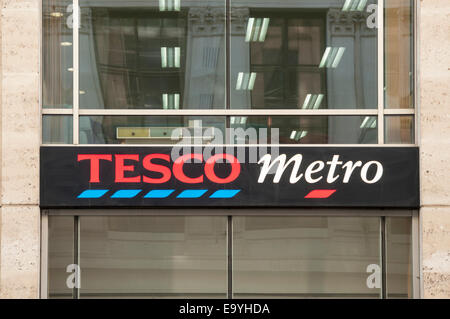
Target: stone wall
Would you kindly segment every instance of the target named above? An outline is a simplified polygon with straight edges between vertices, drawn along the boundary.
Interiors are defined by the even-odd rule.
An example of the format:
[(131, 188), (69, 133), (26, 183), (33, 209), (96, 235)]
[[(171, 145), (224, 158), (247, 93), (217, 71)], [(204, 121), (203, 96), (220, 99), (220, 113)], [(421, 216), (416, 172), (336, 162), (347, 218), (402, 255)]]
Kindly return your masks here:
[(421, 210), (422, 230), (423, 276), (423, 298), (450, 298), (450, 150), (450, 32), (450, 0), (421, 0), (419, 32), (420, 32), (419, 52), (420, 84), (420, 136), (421, 158), (421, 186), (422, 206)]
[(1, 34), (0, 51), (1, 68), (0, 77), (1, 96), (0, 100), (1, 112), (1, 196), (0, 235), (0, 298), (39, 298), (40, 248), (40, 212), (38, 204), (39, 192), (39, 145), (40, 139), (39, 96), (40, 0), (0, 0), (0, 30)]

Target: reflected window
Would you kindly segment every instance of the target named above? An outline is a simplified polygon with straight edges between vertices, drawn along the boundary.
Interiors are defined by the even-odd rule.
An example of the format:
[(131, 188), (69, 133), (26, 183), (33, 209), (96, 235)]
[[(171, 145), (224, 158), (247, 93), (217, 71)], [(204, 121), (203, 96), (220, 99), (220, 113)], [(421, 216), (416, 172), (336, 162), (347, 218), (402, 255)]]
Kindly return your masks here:
[[(406, 112), (399, 109), (414, 108), (413, 0), (394, 0), (384, 3), (384, 56), (379, 56), (379, 31), (376, 21), (377, 0), (328, 0), (305, 1), (229, 0), (190, 1), (176, 0), (96, 1), (80, 0), (80, 24), (77, 46), (74, 37), (72, 0), (44, 0), (43, 5), (43, 143), (71, 143), (72, 136), (63, 136), (48, 119), (52, 116), (69, 116), (62, 109), (75, 108), (76, 117), (72, 117), (73, 130), (83, 144), (101, 144), (128, 143), (118, 137), (131, 128), (138, 144), (155, 144), (156, 139), (142, 138), (150, 127), (189, 127), (188, 121), (199, 117), (198, 110), (208, 110), (203, 116), (222, 118), (218, 121), (208, 121), (207, 125), (217, 124), (219, 129), (245, 125), (280, 128), (280, 142), (288, 144), (415, 144), (414, 111)], [(392, 109), (384, 113), (385, 125), (376, 122), (377, 108)], [(384, 59), (384, 88), (378, 87), (381, 65), (377, 64)], [(241, 109), (247, 109), (246, 122), (232, 120), (242, 117)], [(183, 120), (171, 121), (180, 112)], [(62, 131), (72, 131), (67, 122)], [(377, 101), (383, 90), (385, 100)], [(118, 120), (118, 109), (125, 120)], [(230, 25), (226, 24), (228, 8)], [(377, 132), (384, 126), (386, 132)], [(78, 69), (74, 60), (78, 56)], [(301, 118), (297, 114), (309, 115)]]
[(246, 91), (239, 90), (239, 85), (231, 87), (231, 109), (304, 109), (313, 95), (321, 101), (315, 105), (315, 109), (372, 109), (377, 107), (377, 29), (367, 22), (371, 14), (366, 10), (373, 0), (350, 2), (343, 0), (331, 5), (320, 0), (312, 7), (301, 2), (278, 4), (272, 9), (265, 0), (251, 1), (232, 1), (232, 29), (230, 53), (232, 84), (241, 82), (242, 74), (252, 74), (254, 84)]
[(113, 6), (106, 1), (103, 6), (95, 6), (84, 0), (80, 1), (82, 18), (80, 33), (80, 88), (86, 93), (80, 97), (80, 108), (92, 109), (223, 109), (225, 105), (225, 45), (225, 2), (211, 2), (209, 7), (197, 2), (186, 4), (179, 0), (139, 1), (134, 5)]
[(82, 116), (80, 119), (80, 144), (174, 144), (182, 142), (185, 143), (195, 143), (209, 144), (217, 137), (225, 136), (225, 117), (215, 116), (126, 116)]
[(47, 0), (43, 2), (42, 23), (43, 33), (42, 44), (44, 53), (42, 56), (43, 99), (42, 104), (42, 108), (59, 108), (63, 109), (72, 108), (73, 102), (73, 32), (71, 25), (68, 21), (71, 14), (69, 9), (72, 4), (72, 0)]
[(42, 140), (43, 144), (72, 144), (73, 140), (72, 141), (73, 132), (72, 125), (73, 121), (72, 116), (68, 115), (44, 115), (42, 119), (43, 123), (42, 134)]

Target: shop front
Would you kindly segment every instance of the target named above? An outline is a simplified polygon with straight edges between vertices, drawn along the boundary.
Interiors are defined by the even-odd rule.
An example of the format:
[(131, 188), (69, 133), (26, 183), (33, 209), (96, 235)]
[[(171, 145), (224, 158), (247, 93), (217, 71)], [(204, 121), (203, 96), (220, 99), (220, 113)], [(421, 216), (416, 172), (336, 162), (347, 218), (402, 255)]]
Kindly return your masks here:
[(42, 233), (41, 296), (52, 298), (416, 298), (420, 296), (419, 265), (419, 149), (416, 143), (416, 133), (413, 1), (338, 0), (264, 1), (212, 1), (165, 0), (143, 1), (82, 0), (43, 0), (42, 143), (40, 150), (40, 205), (42, 213)]

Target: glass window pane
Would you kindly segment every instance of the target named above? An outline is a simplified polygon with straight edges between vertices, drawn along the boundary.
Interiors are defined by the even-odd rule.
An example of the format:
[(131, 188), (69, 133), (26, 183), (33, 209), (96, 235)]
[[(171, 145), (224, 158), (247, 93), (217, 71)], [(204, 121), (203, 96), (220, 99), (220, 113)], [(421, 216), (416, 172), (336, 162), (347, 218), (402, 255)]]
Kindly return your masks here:
[(230, 78), (230, 101), (232, 109), (304, 109), (309, 95), (321, 95), (322, 103), (316, 108), (325, 109), (373, 109), (377, 107), (377, 28), (372, 22), (375, 12), (369, 6), (378, 2), (374, 0), (357, 2), (344, 0), (328, 1), (324, 0), (310, 1), (286, 1), (276, 2), (264, 0), (248, 1), (231, 0)]
[(175, 144), (182, 141), (192, 143), (196, 128), (202, 130), (202, 140), (204, 144), (209, 144), (213, 139), (215, 129), (220, 136), (224, 136), (225, 128), (225, 117), (201, 116), (82, 116), (80, 119), (80, 144)]
[(413, 298), (412, 273), (412, 222), (410, 217), (388, 217), (386, 220), (386, 251), (387, 257), (386, 255), (387, 298)]
[(42, 78), (42, 82), (43, 108), (72, 108), (73, 92), (73, 41), (72, 37), (73, 31), (71, 22), (71, 14), (70, 9), (72, 5), (72, 0), (48, 0), (43, 2), (43, 42), (42, 69), (43, 73)]
[(415, 144), (414, 131), (414, 116), (385, 116), (385, 143), (390, 144)]
[(81, 217), (80, 248), (81, 283), (80, 298), (130, 297), (137, 298), (165, 297), (200, 298), (225, 298), (227, 290), (226, 257), (226, 217)]
[[(251, 116), (247, 117), (231, 117), (230, 124), (233, 129), (240, 128), (247, 130), (252, 128), (259, 132), (258, 137), (264, 136), (260, 130), (267, 130), (267, 141), (258, 140), (262, 144), (270, 143), (291, 144), (377, 144), (377, 118), (370, 116)], [(235, 139), (235, 143), (240, 142)], [(278, 133), (278, 140), (276, 136)]]
[(233, 243), (234, 272), (233, 277), (235, 298), (346, 297), (379, 298), (381, 274), (380, 267), (380, 218), (360, 217), (233, 217), (234, 234)]
[(48, 280), (49, 298), (72, 298), (72, 288), (67, 285), (67, 280), (72, 273), (67, 272), (67, 266), (74, 264), (74, 217), (70, 216), (49, 216), (48, 221), (48, 234), (49, 238), (48, 245)]
[(385, 8), (385, 72), (386, 90), (385, 92), (386, 108), (413, 108), (413, 92), (414, 88), (413, 81), (413, 63), (414, 59), (413, 48), (413, 26), (412, 21), (414, 4), (412, 0), (389, 0), (384, 2)]
[(42, 134), (42, 140), (43, 144), (72, 144), (73, 129), (73, 120), (71, 115), (44, 115), (42, 119), (43, 123)]
[(211, 0), (206, 6), (204, 1), (177, 1), (167, 0), (155, 1), (139, 0), (132, 3), (127, 2), (95, 1), (80, 0), (82, 20), (80, 32), (80, 89), (83, 93), (80, 97), (80, 107), (94, 109), (225, 109), (225, 1)]

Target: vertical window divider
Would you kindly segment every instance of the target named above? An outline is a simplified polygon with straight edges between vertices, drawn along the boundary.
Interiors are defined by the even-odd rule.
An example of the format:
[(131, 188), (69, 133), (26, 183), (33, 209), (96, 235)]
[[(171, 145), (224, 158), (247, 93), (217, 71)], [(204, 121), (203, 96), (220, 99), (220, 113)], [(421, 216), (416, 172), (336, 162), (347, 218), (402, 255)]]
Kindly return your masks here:
[(384, 99), (384, 0), (378, 0), (378, 21), (377, 25), (378, 45), (378, 144), (384, 144), (384, 110), (385, 106)]
[(73, 144), (78, 145), (79, 143), (79, 133), (78, 135), (79, 127), (79, 41), (80, 13), (79, 0), (73, 0), (73, 12), (72, 10), (73, 18), (73, 23), (72, 27), (73, 33)]
[(387, 286), (386, 271), (387, 264), (386, 261), (386, 255), (387, 251), (386, 246), (387, 248), (386, 241), (387, 237), (386, 230), (386, 217), (382, 216), (380, 220), (381, 236), (381, 243), (380, 247), (381, 253), (381, 298), (383, 299), (387, 299), (387, 289), (386, 284)]
[[(225, 83), (226, 88), (225, 89), (225, 109), (227, 110), (231, 109), (230, 101), (231, 95), (231, 69), (230, 56), (231, 48), (230, 50), (231, 40), (231, 9), (230, 0), (225, 0), (225, 60), (225, 72), (226, 76)], [(226, 128), (230, 128), (230, 117), (226, 115), (225, 119), (226, 123), (225, 124), (225, 133), (227, 132)], [(231, 143), (229, 134), (225, 134), (225, 141), (227, 145)]]
[(229, 299), (233, 299), (233, 244), (233, 217), (228, 215), (227, 220), (227, 298)]
[(42, 210), (41, 219), (41, 236), (40, 263), (41, 267), (40, 278), (40, 299), (48, 299), (49, 297), (48, 273), (49, 269), (49, 239), (48, 210)]
[(76, 280), (75, 278), (75, 283), (76, 283), (73, 289), (73, 299), (80, 299), (80, 292), (79, 287), (81, 287), (76, 284), (81, 284), (81, 280), (80, 253), (80, 217), (78, 216), (74, 216), (74, 264), (76, 265), (75, 272)]

